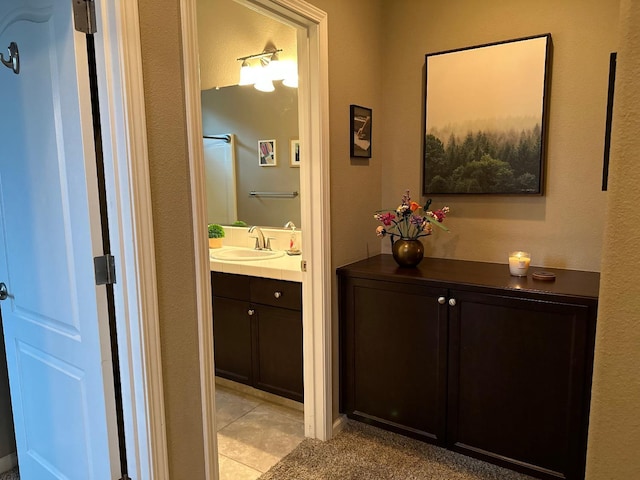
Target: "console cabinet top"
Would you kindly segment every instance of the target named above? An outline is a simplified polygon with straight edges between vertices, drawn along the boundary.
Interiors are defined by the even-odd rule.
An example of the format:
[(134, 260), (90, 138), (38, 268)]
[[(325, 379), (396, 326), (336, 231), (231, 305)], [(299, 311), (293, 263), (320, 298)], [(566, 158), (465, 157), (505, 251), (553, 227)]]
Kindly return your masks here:
[[(426, 285), (445, 288), (459, 288), (463, 287), (467, 290), (489, 293), (497, 293), (528, 298), (552, 297), (556, 300), (567, 301), (580, 299), (597, 301), (600, 275), (596, 272), (537, 267), (530, 267), (527, 277), (515, 277), (510, 275), (507, 264), (433, 258), (425, 258), (416, 268), (400, 268), (390, 254), (382, 254), (338, 268), (337, 272), (339, 276), (352, 277), (416, 284), (424, 283)], [(556, 276), (555, 281), (534, 280), (531, 275), (535, 271), (553, 272)]]

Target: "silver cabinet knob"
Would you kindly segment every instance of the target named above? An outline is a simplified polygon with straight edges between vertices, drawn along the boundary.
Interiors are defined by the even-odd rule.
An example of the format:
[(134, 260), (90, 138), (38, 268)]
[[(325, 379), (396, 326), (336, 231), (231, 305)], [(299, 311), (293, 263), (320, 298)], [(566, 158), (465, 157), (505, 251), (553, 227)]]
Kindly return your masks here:
[(6, 284), (3, 282), (1, 282), (0, 285), (0, 301), (4, 300), (8, 298), (8, 290)]
[(282, 296), (282, 292), (278, 291), (274, 292), (274, 297), (276, 298), (280, 298)]
[(456, 300), (453, 298), (449, 299), (449, 302), (448, 302), (451, 307), (452, 305), (452, 307), (456, 305)]
[(253, 309), (249, 309), (248, 311), (248, 315), (253, 316), (255, 314), (255, 310)]
[(445, 304), (446, 300), (444, 296), (440, 296), (439, 298), (438, 296), (438, 303), (441, 304)]

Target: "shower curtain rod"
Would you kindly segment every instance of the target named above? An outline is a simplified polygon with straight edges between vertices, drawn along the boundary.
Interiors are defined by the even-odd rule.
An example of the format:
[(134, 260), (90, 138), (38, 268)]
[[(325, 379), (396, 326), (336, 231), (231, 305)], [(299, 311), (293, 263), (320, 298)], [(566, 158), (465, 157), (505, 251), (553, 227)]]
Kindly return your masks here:
[(226, 143), (230, 143), (231, 142), (231, 138), (230, 135), (219, 136), (203, 135), (203, 138), (211, 139), (222, 140), (226, 142)]

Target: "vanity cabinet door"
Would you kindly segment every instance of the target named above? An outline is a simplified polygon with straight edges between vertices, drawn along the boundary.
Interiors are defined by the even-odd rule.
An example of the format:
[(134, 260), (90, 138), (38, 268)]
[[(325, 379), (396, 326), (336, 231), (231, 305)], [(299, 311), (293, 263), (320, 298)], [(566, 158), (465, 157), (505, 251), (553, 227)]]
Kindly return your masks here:
[(454, 450), (544, 478), (583, 479), (587, 426), (593, 345), (592, 340), (595, 326), (594, 309), (581, 305), (454, 291), (451, 296), (456, 302), (450, 313), (448, 424), (448, 445)]
[(301, 283), (216, 272), (212, 272), (214, 343), (215, 367), (216, 375), (298, 401), (303, 401), (302, 315)]
[(298, 401), (303, 402), (303, 362), (302, 339), (302, 316), (300, 311), (273, 307), (259, 304), (254, 333), (254, 383), (257, 388)]
[(214, 348), (215, 360), (215, 371), (218, 376), (249, 385), (252, 385), (252, 350), (251, 317), (248, 313), (251, 308), (249, 302), (214, 296), (213, 301)]
[(434, 443), (443, 444), (445, 437), (447, 319), (447, 307), (437, 301), (446, 294), (446, 290), (414, 285), (356, 278), (341, 278), (341, 329), (342, 411), (352, 417)]

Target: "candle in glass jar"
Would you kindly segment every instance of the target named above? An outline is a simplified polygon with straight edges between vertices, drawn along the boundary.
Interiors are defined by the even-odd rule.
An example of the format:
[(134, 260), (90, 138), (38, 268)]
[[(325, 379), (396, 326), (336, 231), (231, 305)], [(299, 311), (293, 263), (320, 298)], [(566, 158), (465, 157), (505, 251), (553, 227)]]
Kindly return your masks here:
[(530, 263), (530, 253), (521, 251), (516, 251), (509, 254), (509, 266), (510, 274), (514, 276), (526, 276)]

